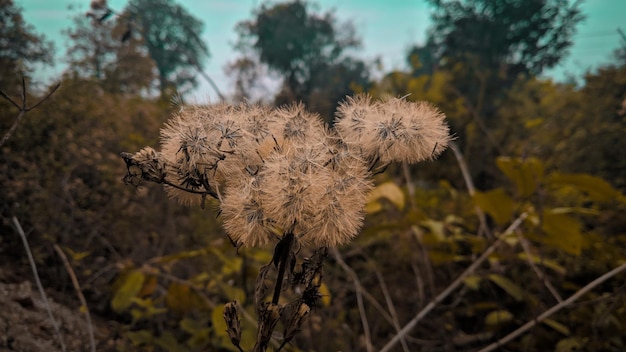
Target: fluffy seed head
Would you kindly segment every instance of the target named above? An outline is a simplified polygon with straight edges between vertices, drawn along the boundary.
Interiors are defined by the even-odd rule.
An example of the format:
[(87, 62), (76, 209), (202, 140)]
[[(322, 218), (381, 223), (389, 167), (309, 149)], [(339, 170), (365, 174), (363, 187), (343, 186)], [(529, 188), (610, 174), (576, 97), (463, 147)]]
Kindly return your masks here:
[[(165, 184), (169, 195), (186, 205), (201, 204), (207, 194), (218, 198), (225, 231), (238, 246), (259, 246), (274, 241), (287, 232), (294, 234), (301, 244), (321, 247), (345, 244), (356, 236), (363, 224), (365, 203), (372, 186), (371, 168), (374, 162), (388, 163), (396, 161), (416, 162), (436, 157), (445, 149), (449, 141), (448, 129), (443, 116), (436, 108), (425, 102), (414, 103), (397, 98), (373, 102), (369, 96), (360, 95), (343, 101), (338, 110), (334, 129), (327, 128), (318, 115), (307, 112), (301, 103), (278, 109), (246, 104), (234, 105), (222, 104), (181, 108), (161, 131), (161, 153), (147, 147), (135, 154), (124, 154), (129, 168), (128, 180), (147, 180)], [(131, 175), (131, 165), (137, 173)]]
[(448, 127), (445, 121), (445, 115), (432, 105), (426, 102), (410, 102), (403, 98), (394, 98), (384, 101), (372, 102), (370, 98), (365, 96), (360, 96), (355, 98), (349, 98), (343, 102), (337, 112), (336, 128), (343, 142), (352, 149), (360, 151), (364, 157), (374, 160), (379, 160), (383, 163), (402, 162), (414, 163), (435, 158), (446, 149), (450, 140)]

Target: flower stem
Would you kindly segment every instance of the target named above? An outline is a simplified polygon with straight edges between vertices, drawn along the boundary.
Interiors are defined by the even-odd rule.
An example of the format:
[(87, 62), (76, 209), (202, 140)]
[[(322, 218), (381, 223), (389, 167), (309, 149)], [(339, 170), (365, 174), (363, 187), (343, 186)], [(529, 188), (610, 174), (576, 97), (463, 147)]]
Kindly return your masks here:
[(274, 262), (278, 267), (278, 273), (275, 285), (272, 301), (273, 304), (278, 304), (279, 299), (282, 288), (282, 284), (284, 280), (285, 271), (287, 263), (289, 260), (292, 245), (294, 241), (294, 236), (291, 232), (284, 235), (280, 242), (277, 244), (276, 249), (274, 255)]

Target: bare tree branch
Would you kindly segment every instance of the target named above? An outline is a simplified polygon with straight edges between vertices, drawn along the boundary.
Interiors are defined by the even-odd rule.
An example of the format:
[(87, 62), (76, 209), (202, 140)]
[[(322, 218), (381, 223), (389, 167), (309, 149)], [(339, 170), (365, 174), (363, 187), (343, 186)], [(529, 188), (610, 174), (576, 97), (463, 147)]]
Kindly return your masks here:
[(364, 331), (365, 340), (367, 352), (373, 352), (373, 346), (371, 340), (369, 325), (365, 311), (363, 303), (363, 288), (357, 275), (352, 268), (346, 264), (341, 255), (339, 251), (335, 248), (331, 248), (330, 250), (334, 258), (337, 262), (352, 279), (354, 283), (356, 291), (357, 299), (357, 303)]
[(81, 307), (80, 311), (83, 312), (83, 309), (87, 322), (87, 326), (89, 335), (91, 350), (92, 352), (96, 352), (96, 346), (93, 326), (91, 321), (90, 312), (85, 298), (80, 287), (78, 280), (65, 254), (57, 244), (52, 245), (59, 256), (60, 256), (68, 273), (70, 276), (72, 283), (81, 303)]
[(501, 347), (505, 344), (509, 342), (552, 315), (561, 309), (570, 305), (582, 296), (612, 277), (626, 270), (626, 262), (594, 280), (579, 290), (571, 296), (568, 299), (557, 304), (540, 315), (504, 337), (480, 350), (477, 352), (489, 352)]
[(14, 123), (0, 141), (0, 147), (5, 144), (7, 140), (11, 137), (24, 117), (26, 113), (36, 108), (45, 101), (60, 87), (60, 83), (55, 85), (46, 95), (31, 107), (27, 107), (26, 89), (25, 82), (24, 78), (22, 76), (22, 105), (19, 104), (11, 98), (4, 92), (0, 90), (0, 95), (10, 102), (13, 105), (17, 107), (20, 111)]
[(464, 279), (475, 272), (475, 271), (498, 247), (503, 242), (502, 238), (511, 233), (520, 226), (528, 214), (523, 212), (506, 230), (503, 234), (502, 234), (484, 251), (482, 255), (478, 258), (454, 281), (442, 292), (427, 304), (413, 319), (380, 350), (380, 352), (388, 352), (406, 335), (429, 313), (441, 302), (446, 298), (463, 283)]
[(48, 314), (62, 349), (65, 352), (66, 350), (65, 343), (63, 338), (61, 334), (59, 326), (53, 315), (46, 295), (40, 280), (37, 269), (36, 264), (33, 257), (24, 232), (17, 218), (13, 215), (12, 221), (16, 231), (20, 236), (24, 245), (31, 268), (40, 294), (43, 302), (46, 307)]

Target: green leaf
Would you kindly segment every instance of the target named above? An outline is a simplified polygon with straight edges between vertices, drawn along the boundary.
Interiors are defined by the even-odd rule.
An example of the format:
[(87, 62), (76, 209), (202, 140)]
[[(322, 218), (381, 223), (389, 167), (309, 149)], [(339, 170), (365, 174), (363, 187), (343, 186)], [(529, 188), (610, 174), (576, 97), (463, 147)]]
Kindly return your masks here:
[(133, 300), (140, 291), (145, 280), (145, 275), (138, 271), (131, 271), (124, 277), (122, 285), (117, 289), (111, 302), (111, 306), (115, 312), (121, 313), (126, 310), (133, 302)]
[(624, 197), (620, 192), (615, 189), (606, 181), (604, 179), (586, 174), (565, 174), (553, 173), (548, 179), (548, 183), (553, 185), (570, 186), (580, 191), (585, 193), (593, 200), (604, 202), (618, 199), (624, 202)]
[(544, 179), (544, 167), (541, 161), (535, 158), (526, 158), (528, 159), (505, 157), (499, 157), (496, 162), (499, 169), (515, 184), (518, 194), (523, 197), (528, 197), (533, 194), (536, 189), (538, 184)]
[(485, 192), (476, 192), (473, 196), (475, 205), (480, 208), (492, 217), (497, 224), (502, 225), (506, 224), (511, 220), (514, 210), (515, 203), (507, 193), (501, 188), (496, 189)]
[(541, 322), (566, 336), (570, 336), (570, 331), (568, 327), (552, 319), (548, 318), (544, 320)]
[(496, 326), (508, 323), (509, 322), (514, 318), (513, 314), (506, 310), (497, 310), (491, 312), (486, 315), (485, 320), (485, 324), (489, 326)]
[(395, 183), (391, 182), (387, 182), (380, 185), (375, 188), (370, 192), (366, 208), (366, 211), (371, 214), (382, 210), (382, 206), (379, 202), (380, 198), (385, 198), (389, 201), (396, 206), (396, 209), (403, 210), (405, 206), (405, 198), (404, 194), (400, 188)]
[(519, 301), (523, 300), (524, 292), (522, 288), (507, 278), (501, 275), (497, 274), (490, 274), (487, 278), (506, 292), (516, 300)]

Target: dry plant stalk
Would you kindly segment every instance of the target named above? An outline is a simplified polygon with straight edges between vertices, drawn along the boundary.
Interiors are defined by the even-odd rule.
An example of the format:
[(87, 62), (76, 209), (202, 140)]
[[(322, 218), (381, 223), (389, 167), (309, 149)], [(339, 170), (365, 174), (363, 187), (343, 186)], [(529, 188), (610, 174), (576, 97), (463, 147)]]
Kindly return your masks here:
[[(138, 152), (121, 154), (129, 170), (123, 181), (137, 186), (144, 181), (164, 184), (167, 193), (182, 204), (204, 206), (207, 195), (218, 200), (225, 230), (235, 247), (251, 247), (276, 244), (272, 262), (261, 268), (255, 289), (255, 300), (258, 317), (258, 336), (254, 351), (264, 351), (278, 322), (282, 321), (284, 331), (281, 349), (292, 340), (316, 303), (321, 283), (323, 258), (327, 256), (327, 250), (349, 242), (358, 235), (363, 223), (368, 192), (373, 188), (373, 174), (394, 162), (414, 163), (435, 158), (446, 149), (450, 141), (449, 129), (441, 112), (427, 102), (410, 102), (403, 98), (391, 98), (375, 101), (365, 95), (347, 98), (338, 108), (333, 129), (326, 126), (318, 115), (308, 112), (301, 103), (275, 109), (258, 105), (231, 105), (223, 103), (207, 106), (184, 106), (170, 119), (161, 132), (161, 151), (146, 147)], [(230, 340), (238, 347), (240, 338), (237, 312), (232, 303), (224, 307)], [(319, 248), (296, 269), (297, 255), (302, 247)], [(291, 304), (284, 304), (280, 298), (288, 290), (297, 293)], [(269, 295), (272, 279), (275, 287)]]

